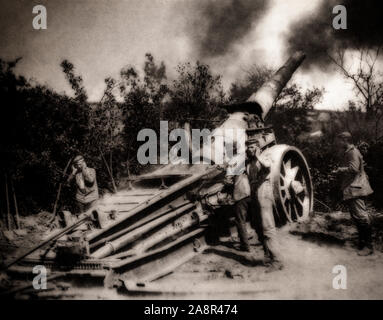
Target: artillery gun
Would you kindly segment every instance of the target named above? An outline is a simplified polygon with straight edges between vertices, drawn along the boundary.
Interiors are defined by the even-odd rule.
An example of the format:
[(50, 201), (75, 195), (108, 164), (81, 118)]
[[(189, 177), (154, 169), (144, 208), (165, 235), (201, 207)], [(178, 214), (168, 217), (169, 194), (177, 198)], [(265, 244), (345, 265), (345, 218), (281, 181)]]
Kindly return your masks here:
[[(131, 187), (120, 190), (116, 193), (104, 197), (80, 219), (74, 222), (69, 212), (60, 212), (62, 229), (56, 231), (39, 245), (7, 265), (8, 273), (15, 275), (29, 275), (33, 278), (32, 269), (34, 265), (44, 265), (52, 275), (61, 274), (74, 277), (100, 279), (108, 287), (119, 286), (134, 291), (167, 274), (207, 248), (209, 231), (214, 227), (211, 222), (213, 217), (219, 215), (220, 210), (229, 210), (233, 204), (229, 193), (225, 192), (223, 181), (227, 172), (214, 163), (186, 164), (168, 164), (150, 173), (139, 175), (130, 181)], [(270, 177), (273, 186), (274, 216), (278, 225), (307, 219), (313, 207), (313, 190), (308, 165), (303, 155), (297, 148), (277, 143), (272, 128), (264, 126), (264, 121), (275, 100), (306, 56), (301, 52), (297, 52), (256, 92), (244, 103), (227, 106), (229, 116), (218, 128), (223, 129), (253, 129), (246, 132), (257, 139), (262, 152), (261, 157), (271, 158)], [(90, 221), (94, 228), (80, 231), (81, 226), (86, 226)], [(210, 147), (214, 149), (218, 146), (213, 142)]]

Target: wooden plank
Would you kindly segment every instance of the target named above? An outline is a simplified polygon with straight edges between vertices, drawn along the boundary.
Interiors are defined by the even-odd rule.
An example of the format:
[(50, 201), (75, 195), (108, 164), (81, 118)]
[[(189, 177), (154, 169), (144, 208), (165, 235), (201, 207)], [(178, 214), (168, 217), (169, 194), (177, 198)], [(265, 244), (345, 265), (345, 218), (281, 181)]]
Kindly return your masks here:
[(191, 175), (186, 173), (182, 174), (178, 173), (171, 174), (173, 173), (169, 173), (165, 174), (152, 174), (144, 175), (133, 177), (126, 180), (133, 181), (138, 181), (149, 180), (162, 179), (178, 177), (183, 178), (190, 176)]
[(116, 227), (127, 219), (137, 214), (142, 210), (152, 205), (178, 191), (188, 186), (205, 177), (209, 177), (209, 174), (213, 177), (220, 175), (222, 172), (218, 170), (214, 167), (207, 169), (203, 172), (191, 176), (171, 186), (167, 189), (164, 189), (160, 192), (146, 201), (140, 204), (135, 207), (130, 211), (119, 216), (118, 219), (103, 229), (99, 230), (95, 230), (91, 233), (87, 235), (87, 239), (90, 241), (100, 236), (104, 233), (109, 232), (112, 228)]
[(7, 208), (7, 224), (8, 230), (11, 230), (12, 227), (11, 222), (11, 218), (10, 207), (9, 198), (8, 185), (7, 174), (5, 174), (5, 193)]
[(156, 193), (163, 191), (157, 188), (140, 188), (142, 189), (124, 190), (120, 191), (116, 194), (112, 195), (113, 197), (122, 195), (123, 196), (129, 195), (136, 196), (145, 195), (149, 195), (147, 196), (158, 194)]
[(20, 229), (20, 222), (18, 208), (17, 200), (15, 191), (12, 178), (11, 179), (10, 181), (11, 185), (11, 189), (13, 197), (15, 210), (15, 217), (14, 215), (16, 227), (18, 229)]

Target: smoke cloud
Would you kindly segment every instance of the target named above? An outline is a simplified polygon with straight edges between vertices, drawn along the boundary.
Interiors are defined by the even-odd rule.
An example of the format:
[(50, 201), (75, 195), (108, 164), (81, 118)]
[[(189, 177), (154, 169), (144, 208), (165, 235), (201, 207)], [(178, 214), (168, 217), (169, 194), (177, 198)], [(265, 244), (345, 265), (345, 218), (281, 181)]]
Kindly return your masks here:
[[(363, 48), (378, 46), (383, 44), (383, 20), (381, 17), (383, 10), (383, 2), (378, 0), (345, 0), (341, 1), (331, 0), (324, 0), (318, 9), (311, 15), (293, 24), (286, 36), (286, 40), (288, 52), (291, 53), (297, 50), (304, 50), (307, 54), (306, 67), (315, 66), (325, 67), (329, 62), (328, 57), (338, 48), (350, 49)], [(339, 4), (345, 6), (347, 10), (347, 30), (337, 30), (333, 28), (332, 22), (335, 16), (332, 12), (334, 6)]]
[(269, 0), (207, 0), (195, 2), (195, 8), (197, 13), (192, 24), (192, 34), (193, 45), (199, 58), (209, 58), (222, 56), (226, 54), (237, 41), (242, 39), (251, 30), (256, 26), (262, 16), (268, 8)]

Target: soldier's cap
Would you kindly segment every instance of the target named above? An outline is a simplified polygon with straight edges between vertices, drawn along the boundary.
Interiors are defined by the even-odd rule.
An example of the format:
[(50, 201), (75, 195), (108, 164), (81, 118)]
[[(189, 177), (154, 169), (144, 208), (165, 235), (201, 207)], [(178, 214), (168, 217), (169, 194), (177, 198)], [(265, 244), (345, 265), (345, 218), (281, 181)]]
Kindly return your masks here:
[(250, 127), (246, 129), (246, 133), (250, 134), (255, 133), (268, 131), (273, 128), (272, 126), (268, 126), (262, 127), (253, 126), (251, 127)]
[(82, 160), (84, 160), (83, 156), (82, 155), (78, 155), (74, 158), (73, 163), (77, 163)]
[(351, 139), (352, 137), (351, 133), (347, 131), (345, 131), (340, 133), (336, 136), (340, 138)]
[(258, 143), (258, 139), (252, 138), (250, 138), (246, 140), (246, 144), (247, 146), (250, 145)]

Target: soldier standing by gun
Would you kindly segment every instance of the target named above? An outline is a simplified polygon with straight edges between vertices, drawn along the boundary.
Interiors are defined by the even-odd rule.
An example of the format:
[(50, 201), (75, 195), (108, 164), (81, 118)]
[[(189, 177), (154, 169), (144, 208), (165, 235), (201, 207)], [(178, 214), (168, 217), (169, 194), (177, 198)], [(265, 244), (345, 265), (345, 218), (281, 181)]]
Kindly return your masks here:
[(341, 174), (341, 185), (343, 200), (348, 206), (351, 216), (358, 230), (359, 241), (358, 248), (358, 255), (365, 256), (373, 254), (371, 219), (367, 211), (363, 197), (370, 195), (373, 191), (369, 183), (367, 175), (364, 170), (364, 165), (363, 158), (360, 152), (351, 142), (352, 138), (351, 134), (348, 132), (342, 132), (337, 137), (336, 142), (344, 152), (341, 166), (332, 172)]
[(249, 238), (246, 225), (247, 217), (251, 218), (254, 214), (250, 212), (254, 207), (252, 203), (249, 180), (246, 170), (245, 159), (246, 158), (243, 154), (239, 154), (230, 161), (225, 180), (225, 185), (230, 188), (232, 188), (232, 197), (235, 202), (235, 222), (237, 229), (240, 242), (240, 251), (250, 252)]
[(276, 237), (277, 233), (273, 211), (273, 192), (269, 176), (271, 163), (270, 160), (262, 160), (260, 156), (261, 152), (257, 139), (249, 139), (247, 142), (248, 148), (247, 146), (248, 161), (247, 170), (249, 178), (251, 192), (251, 196), (256, 206), (254, 221), (255, 227), (259, 235), (264, 250), (265, 264), (270, 268), (266, 271), (269, 272), (283, 269), (283, 265), (281, 261)]
[(261, 160), (259, 156), (261, 152), (256, 139), (250, 139), (246, 142), (247, 146), (247, 155), (246, 172), (242, 172), (232, 177), (234, 186), (233, 193), (233, 198), (236, 202), (235, 207), (235, 212), (236, 224), (241, 244), (241, 250), (250, 252), (250, 248), (246, 226), (246, 217), (249, 216), (250, 223), (257, 233), (259, 241), (262, 243), (264, 251), (264, 263), (268, 268), (267, 272), (283, 269), (283, 265), (280, 260), (276, 240), (276, 229), (273, 211), (273, 201), (272, 188), (268, 177), (271, 163)]

